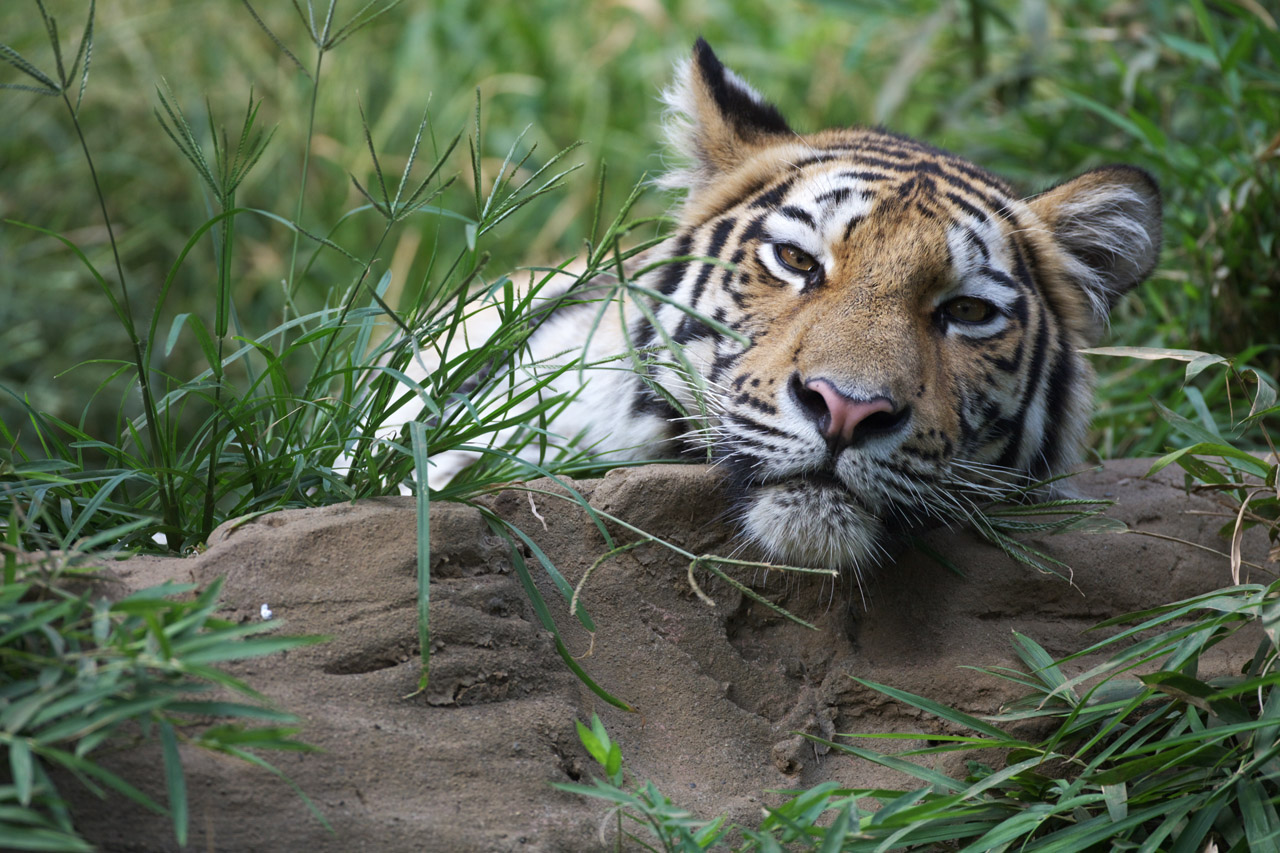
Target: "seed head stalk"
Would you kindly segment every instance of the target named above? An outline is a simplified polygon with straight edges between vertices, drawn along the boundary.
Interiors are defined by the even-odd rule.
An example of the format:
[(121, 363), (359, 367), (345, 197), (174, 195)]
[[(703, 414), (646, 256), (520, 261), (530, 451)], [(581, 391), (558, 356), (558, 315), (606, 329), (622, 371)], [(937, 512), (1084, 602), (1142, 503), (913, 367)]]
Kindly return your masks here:
[(161, 507), (164, 524), (172, 533), (178, 531), (181, 527), (171, 474), (172, 466), (167, 446), (160, 438), (158, 430), (158, 416), (150, 381), (147, 351), (136, 332), (127, 282), (112, 223), (105, 204), (105, 194), (100, 183), (91, 153), (76, 111), (64, 86), (60, 95), (67, 109), (84, 154), (107, 231), (121, 292), (121, 302), (117, 307), (117, 313), (123, 324), (130, 339), (142, 397), (144, 412), (154, 468), (158, 476)]
[[(300, 225), (304, 204), (309, 172), (309, 164), (316, 117), (321, 70), (326, 51), (322, 45), (317, 50), (316, 60), (311, 79), (311, 94), (308, 118), (308, 124), (303, 153), (300, 185), (294, 218), (295, 224)], [(299, 247), (300, 231), (294, 227), (287, 286), (288, 300), (285, 307), (291, 304), (297, 290), (297, 283), (295, 279), (296, 263)]]

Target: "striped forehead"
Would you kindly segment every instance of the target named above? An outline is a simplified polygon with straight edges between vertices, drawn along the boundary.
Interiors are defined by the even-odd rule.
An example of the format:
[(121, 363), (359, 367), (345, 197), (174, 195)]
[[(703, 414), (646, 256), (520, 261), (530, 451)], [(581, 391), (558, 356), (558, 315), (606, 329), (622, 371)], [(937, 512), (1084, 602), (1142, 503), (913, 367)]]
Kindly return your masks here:
[(795, 166), (757, 194), (754, 206), (770, 209), (777, 215), (809, 226), (829, 243), (843, 236), (849, 221), (865, 218), (877, 208), (893, 209), (914, 208), (922, 217), (962, 223), (988, 241), (998, 238), (1000, 221), (1009, 218), (1011, 202), (1002, 183), (966, 162), (919, 157), (889, 161), (856, 152), (828, 152), (828, 157), (818, 154)]

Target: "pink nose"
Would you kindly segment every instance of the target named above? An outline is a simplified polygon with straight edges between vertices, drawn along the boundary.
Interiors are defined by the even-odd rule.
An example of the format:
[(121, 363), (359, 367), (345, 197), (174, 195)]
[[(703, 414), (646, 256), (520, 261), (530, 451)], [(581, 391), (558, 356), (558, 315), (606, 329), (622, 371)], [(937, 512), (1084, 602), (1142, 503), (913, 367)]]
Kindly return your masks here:
[(847, 444), (851, 443), (856, 426), (874, 413), (890, 413), (894, 411), (892, 403), (884, 397), (878, 397), (872, 400), (858, 400), (845, 396), (825, 379), (814, 379), (805, 383), (805, 387), (821, 396), (826, 406), (829, 419), (822, 432), (828, 439)]

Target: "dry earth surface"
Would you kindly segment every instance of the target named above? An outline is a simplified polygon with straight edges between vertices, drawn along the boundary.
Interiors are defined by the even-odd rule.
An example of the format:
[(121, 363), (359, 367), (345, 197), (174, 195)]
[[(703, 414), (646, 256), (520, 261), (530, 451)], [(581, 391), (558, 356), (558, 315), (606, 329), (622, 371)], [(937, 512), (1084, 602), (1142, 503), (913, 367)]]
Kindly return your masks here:
[[(963, 577), (916, 551), (877, 572), (866, 587), (747, 570), (742, 578), (819, 628), (806, 631), (703, 572), (697, 580), (717, 604), (710, 607), (691, 592), (686, 561), (653, 544), (624, 553), (595, 571), (581, 598), (598, 628), (593, 642), (549, 583), (542, 585), (572, 651), (600, 684), (638, 709), (628, 714), (599, 700), (566, 670), (512, 571), (508, 549), (473, 508), (439, 504), (431, 514), (431, 674), (429, 691), (412, 697), (417, 682), (415, 509), (410, 497), (285, 512), (219, 528), (205, 553), (186, 559), (136, 558), (115, 566), (117, 593), (172, 579), (202, 584), (224, 576), (226, 611), (233, 619), (255, 619), (266, 602), (291, 633), (328, 634), (330, 642), (236, 667), (232, 670), (306, 722), (303, 737), (323, 752), (268, 756), (311, 797), (335, 829), (326, 831), (287, 785), (260, 769), (218, 757), (187, 753), (194, 851), (574, 851), (600, 849), (613, 828), (600, 805), (551, 788), (552, 782), (589, 781), (592, 763), (578, 742), (573, 722), (598, 712), (621, 747), (630, 770), (696, 813), (755, 825), (773, 790), (811, 786), (831, 778), (850, 786), (892, 786), (904, 783), (876, 766), (821, 751), (795, 733), (944, 732), (942, 724), (859, 685), (850, 674), (918, 692), (982, 715), (1017, 694), (1005, 684), (962, 667), (1011, 665), (1011, 631), (1030, 635), (1057, 656), (1083, 647), (1082, 631), (1106, 618), (1230, 584), (1225, 557), (1159, 537), (1178, 537), (1222, 551), (1220, 507), (1207, 498), (1185, 495), (1177, 473), (1143, 480), (1146, 462), (1110, 463), (1078, 478), (1081, 492), (1117, 501), (1110, 514), (1140, 533), (1066, 534), (1036, 543), (1074, 567), (1073, 583), (1032, 571), (963, 531), (935, 530), (925, 540), (963, 571)], [(699, 554), (734, 550), (714, 472), (697, 466), (650, 466), (576, 484), (592, 505)], [(606, 549), (600, 533), (577, 505), (556, 497), (509, 491), (490, 500), (490, 507), (525, 530), (573, 584)], [(175, 850), (169, 821), (115, 800), (100, 801), (67, 781), (78, 826), (104, 851)], [(159, 752), (146, 747), (112, 756), (107, 763), (161, 800), (164, 788)], [(1264, 562), (1264, 543), (1250, 539), (1246, 557)], [(1217, 666), (1236, 665), (1225, 651)]]

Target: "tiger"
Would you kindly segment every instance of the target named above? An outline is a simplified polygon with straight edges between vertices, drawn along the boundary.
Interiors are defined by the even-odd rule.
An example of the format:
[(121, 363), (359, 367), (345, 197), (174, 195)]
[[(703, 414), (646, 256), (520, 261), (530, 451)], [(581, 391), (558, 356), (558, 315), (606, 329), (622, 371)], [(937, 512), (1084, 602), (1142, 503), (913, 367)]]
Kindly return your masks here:
[[(526, 357), (531, 364), (549, 363), (581, 345), (586, 369), (561, 371), (551, 385), (570, 399), (551, 424), (552, 430), (620, 461), (702, 455), (722, 469), (737, 526), (771, 561), (860, 573), (884, 559), (895, 536), (935, 518), (964, 514), (968, 497), (997, 483), (1041, 482), (1062, 475), (1078, 462), (1093, 404), (1094, 372), (1079, 351), (1098, 340), (1117, 301), (1152, 273), (1161, 247), (1161, 196), (1153, 177), (1137, 167), (1100, 167), (1025, 199), (999, 177), (954, 154), (881, 128), (839, 127), (802, 135), (700, 37), (663, 94), (668, 144), (681, 161), (656, 182), (680, 193), (672, 232), (648, 257), (633, 289), (618, 292), (624, 310), (602, 312), (588, 299), (547, 298)], [(446, 482), (476, 457), (453, 450), (432, 461), (434, 483)], [(616, 369), (629, 353), (638, 370)]]

